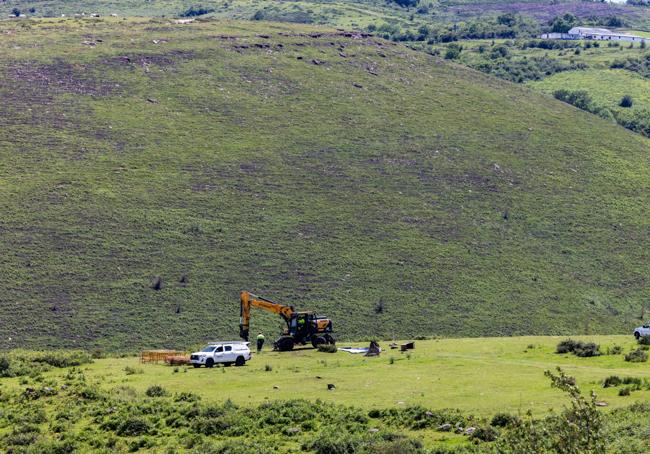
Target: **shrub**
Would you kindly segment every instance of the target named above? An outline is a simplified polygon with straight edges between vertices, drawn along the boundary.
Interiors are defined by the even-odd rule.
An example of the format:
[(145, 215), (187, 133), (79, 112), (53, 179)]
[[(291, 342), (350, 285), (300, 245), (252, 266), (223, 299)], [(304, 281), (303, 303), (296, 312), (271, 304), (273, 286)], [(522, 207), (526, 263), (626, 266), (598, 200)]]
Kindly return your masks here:
[(10, 361), (8, 357), (4, 356), (0, 356), (0, 377), (6, 377), (10, 376)]
[(618, 355), (622, 353), (623, 352), (623, 348), (620, 346), (616, 345), (610, 348), (612, 349), (609, 350), (609, 354), (614, 355)]
[(459, 45), (455, 43), (453, 43), (448, 45), (445, 54), (444, 58), (447, 59), (452, 60), (457, 59), (462, 51), (462, 46)]
[(630, 95), (626, 95), (624, 96), (623, 96), (619, 104), (620, 106), (624, 108), (628, 108), (632, 107), (633, 103), (633, 100), (631, 96)]
[(267, 372), (271, 372), (273, 369), (272, 365), (268, 364), (266, 364), (264, 370)]
[(485, 427), (477, 427), (475, 431), (471, 434), (471, 438), (474, 439), (486, 442), (490, 442), (494, 441), (498, 438), (499, 434), (498, 430), (491, 426)]
[(490, 423), (491, 426), (498, 427), (504, 427), (513, 426), (517, 424), (519, 420), (518, 416), (511, 415), (507, 413), (496, 413), (493, 417)]
[(621, 389), (620, 388), (618, 395), (621, 396), (630, 396), (631, 392), (630, 388), (626, 387)]
[(577, 356), (582, 357), (588, 357), (599, 356), (601, 353), (597, 344), (593, 343), (586, 343), (579, 341), (575, 341), (571, 339), (567, 339), (562, 341), (558, 344), (556, 348), (556, 352), (560, 354), (568, 353), (572, 353)]
[(575, 379), (566, 375), (559, 367), (557, 375), (549, 371), (544, 374), (551, 379), (552, 386), (563, 391), (569, 396), (571, 403), (561, 414), (550, 416), (542, 420), (533, 420), (530, 415), (519, 424), (508, 431), (497, 441), (496, 452), (518, 453), (522, 452), (601, 453), (606, 452), (606, 434), (604, 430), (604, 420), (596, 405), (596, 397), (593, 391), (588, 399), (582, 396), (580, 390), (575, 384)]
[(619, 386), (622, 382), (622, 380), (617, 376), (613, 375), (606, 378), (603, 383), (603, 387), (605, 388), (610, 387), (614, 387)]
[(575, 349), (577, 342), (571, 339), (566, 339), (557, 344), (556, 351), (559, 354), (572, 353)]
[(143, 370), (140, 368), (135, 368), (130, 366), (126, 366), (124, 369), (126, 375), (143, 374)]
[(167, 391), (162, 387), (158, 385), (152, 385), (146, 390), (145, 394), (150, 397), (163, 397), (168, 395)]
[(201, 6), (192, 6), (179, 15), (182, 17), (192, 17), (209, 14), (215, 11), (214, 8), (209, 8)]
[(571, 91), (563, 89), (559, 90), (556, 90), (553, 94), (555, 98), (564, 102), (571, 104), (576, 107), (580, 109), (595, 113), (594, 110), (595, 110), (592, 104), (592, 100), (590, 96), (586, 91), (582, 90)]
[(636, 350), (631, 352), (625, 355), (625, 361), (630, 362), (646, 362), (648, 359), (648, 355), (645, 351), (638, 349)]
[(174, 397), (174, 401), (177, 402), (197, 402), (201, 399), (200, 396), (190, 392), (181, 392)]
[(591, 357), (598, 356), (601, 354), (599, 350), (599, 346), (594, 343), (583, 343), (579, 342), (574, 351), (574, 354), (579, 357)]
[(639, 345), (650, 345), (650, 336), (641, 336), (637, 341)]
[(151, 430), (151, 425), (145, 420), (141, 418), (135, 417), (126, 417), (119, 425), (116, 431), (117, 434), (121, 436), (138, 436), (148, 434)]
[(318, 345), (318, 350), (319, 352), (330, 353), (336, 353), (338, 350), (335, 344), (326, 344), (322, 345)]

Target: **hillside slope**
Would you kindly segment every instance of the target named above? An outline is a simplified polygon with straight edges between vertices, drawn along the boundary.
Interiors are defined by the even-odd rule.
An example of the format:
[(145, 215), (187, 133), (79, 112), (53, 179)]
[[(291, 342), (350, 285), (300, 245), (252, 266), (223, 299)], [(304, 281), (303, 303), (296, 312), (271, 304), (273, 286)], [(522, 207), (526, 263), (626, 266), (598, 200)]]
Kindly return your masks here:
[[(237, 336), (239, 289), (246, 289), (303, 308), (315, 308), (333, 318), (340, 338), (405, 337), (420, 335), (494, 335), (590, 332), (625, 332), (643, 315), (650, 237), (647, 223), (650, 141), (550, 98), (376, 38), (320, 29), (265, 24), (208, 22), (185, 25), (146, 20), (97, 22), (49, 21), (27, 27), (7, 22), (0, 24), (0, 205), (0, 347), (76, 346), (133, 349), (143, 346), (181, 347), (210, 338)], [(256, 311), (252, 328), (278, 332), (279, 319)], [(161, 291), (150, 288), (155, 275), (164, 279)]]

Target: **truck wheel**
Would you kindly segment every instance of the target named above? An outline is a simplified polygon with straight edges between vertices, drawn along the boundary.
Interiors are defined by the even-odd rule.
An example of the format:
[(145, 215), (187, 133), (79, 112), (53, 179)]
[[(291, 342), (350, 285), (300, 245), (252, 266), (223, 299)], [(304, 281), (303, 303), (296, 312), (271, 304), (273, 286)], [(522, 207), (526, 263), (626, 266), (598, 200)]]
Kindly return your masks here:
[(327, 344), (327, 340), (323, 337), (319, 336), (318, 337), (314, 337), (312, 340), (312, 345), (314, 348), (318, 348), (319, 345), (323, 345)]
[(193, 367), (196, 368), (200, 368), (200, 364), (193, 364)]
[(245, 363), (246, 362), (244, 357), (242, 356), (238, 356), (240, 357), (237, 357), (235, 362), (235, 366), (240, 367), (244, 365)]
[(637, 341), (639, 340), (641, 336), (639, 332), (635, 332), (634, 335), (634, 336)]
[(206, 361), (206, 364), (205, 364), (207, 368), (212, 368), (214, 365), (214, 360), (212, 358), (208, 358)]
[(294, 341), (293, 338), (289, 337), (282, 337), (277, 341), (275, 347), (276, 345), (277, 350), (282, 351), (289, 351), (293, 350), (294, 345)]

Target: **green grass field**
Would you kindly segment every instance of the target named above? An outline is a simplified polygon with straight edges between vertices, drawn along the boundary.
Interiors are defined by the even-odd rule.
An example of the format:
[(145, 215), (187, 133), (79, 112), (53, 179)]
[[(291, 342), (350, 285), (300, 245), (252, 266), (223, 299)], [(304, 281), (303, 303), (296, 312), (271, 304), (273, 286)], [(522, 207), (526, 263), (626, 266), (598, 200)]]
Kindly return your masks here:
[[(529, 83), (530, 86), (550, 94), (559, 89), (578, 90), (586, 90), (598, 105), (613, 111), (618, 111), (650, 109), (650, 80), (630, 71), (605, 69), (601, 70), (574, 71), (556, 74), (542, 80)], [(619, 105), (621, 100), (624, 95), (630, 95), (635, 103), (631, 108), (624, 108)]]
[[(650, 240), (641, 188), (648, 183), (648, 140), (532, 91), (373, 37), (360, 37), (328, 29), (265, 23), (203, 22), (181, 25), (168, 20), (101, 20), (95, 21), (57, 20), (0, 24), (0, 114), (0, 204), (5, 215), (0, 222), (3, 273), (0, 339), (3, 348), (59, 346), (135, 350), (145, 347), (181, 347), (218, 337), (237, 337), (239, 290), (244, 289), (332, 317), (339, 339), (396, 338), (423, 335), (490, 335), (628, 332), (644, 314), (648, 293), (644, 276)], [(276, 316), (255, 312), (252, 329), (279, 332)], [(155, 275), (163, 277), (162, 291), (150, 288)]]
[[(285, 353), (263, 351), (242, 367), (191, 368), (139, 363), (138, 357), (97, 359), (92, 364), (41, 372), (31, 371), (28, 376), (0, 379), (0, 390), (6, 410), (0, 413), (0, 439), (15, 449), (30, 446), (33, 451), (71, 446), (85, 453), (89, 447), (101, 450), (159, 452), (172, 449), (226, 452), (328, 452), (327, 443), (338, 445), (339, 452), (352, 453), (358, 437), (369, 432), (380, 436), (361, 452), (378, 453), (383, 451), (372, 443), (403, 438), (415, 440), (420, 449), (395, 452), (503, 452), (509, 445), (482, 443), (465, 435), (436, 430), (441, 423), (457, 420), (464, 426), (488, 427), (497, 413), (525, 419), (530, 410), (534, 418), (560, 414), (569, 404), (566, 394), (552, 387), (543, 373), (559, 366), (575, 379), (584, 396), (595, 391), (605, 423), (608, 452), (631, 452), (645, 441), (640, 426), (649, 418), (644, 415), (650, 381), (646, 363), (626, 363), (622, 355), (637, 347), (630, 336), (587, 336), (578, 339), (598, 343), (605, 354), (615, 346), (622, 346), (623, 354), (584, 358), (554, 353), (560, 337), (528, 337), (430, 340), (416, 341), (414, 350), (404, 353), (388, 349), (388, 342), (380, 342), (385, 351), (378, 357), (368, 358), (343, 352), (323, 353), (311, 349)], [(625, 385), (603, 388), (603, 381), (611, 376), (639, 378), (646, 385), (627, 396), (618, 395)], [(337, 387), (333, 391), (326, 388), (331, 382)], [(499, 429), (504, 438), (508, 430)]]
[[(141, 394), (151, 385), (159, 385), (175, 392), (194, 392), (207, 401), (223, 402), (228, 399), (240, 405), (257, 405), (269, 399), (317, 399), (366, 409), (418, 405), (434, 409), (457, 408), (465, 412), (487, 417), (501, 411), (523, 414), (530, 409), (538, 417), (553, 409), (560, 409), (565, 402), (565, 396), (550, 387), (543, 371), (559, 366), (578, 379), (578, 384), (586, 391), (592, 389), (613, 408), (629, 405), (631, 401), (649, 399), (650, 391), (637, 391), (630, 397), (618, 397), (616, 388), (601, 389), (603, 380), (611, 375), (650, 378), (647, 363), (626, 363), (622, 354), (583, 358), (555, 353), (556, 344), (565, 337), (510, 337), (504, 338), (452, 339), (416, 341), (416, 349), (405, 353), (388, 349), (389, 342), (380, 342), (384, 352), (381, 356), (368, 358), (344, 352), (334, 354), (322, 353), (311, 348), (287, 353), (267, 351), (253, 355), (253, 359), (244, 367), (206, 369), (182, 368), (177, 373), (171, 366), (140, 363), (139, 358), (114, 358), (97, 360), (91, 365), (82, 367), (87, 378), (107, 390), (127, 385)], [(631, 336), (579, 336), (574, 339), (597, 342), (603, 352), (615, 345), (623, 346), (626, 353), (637, 347)], [(6, 379), (4, 385), (9, 388), (17, 385), (18, 379)], [(124, 370), (130, 366), (142, 373), (128, 375)], [(326, 383), (335, 383), (336, 392), (327, 391)], [(67, 371), (53, 373), (52, 377), (62, 377)]]

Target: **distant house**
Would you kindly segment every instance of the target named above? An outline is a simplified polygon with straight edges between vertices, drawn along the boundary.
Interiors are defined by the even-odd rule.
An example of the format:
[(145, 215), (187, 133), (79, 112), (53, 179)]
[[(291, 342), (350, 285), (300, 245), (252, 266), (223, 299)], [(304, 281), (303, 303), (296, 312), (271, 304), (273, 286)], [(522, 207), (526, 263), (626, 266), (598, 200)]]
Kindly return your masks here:
[(546, 33), (541, 35), (541, 39), (585, 40), (619, 41), (634, 42), (643, 42), (650, 43), (650, 38), (644, 38), (639, 36), (623, 33), (615, 33), (610, 30), (602, 28), (578, 27), (574, 27), (566, 33)]

